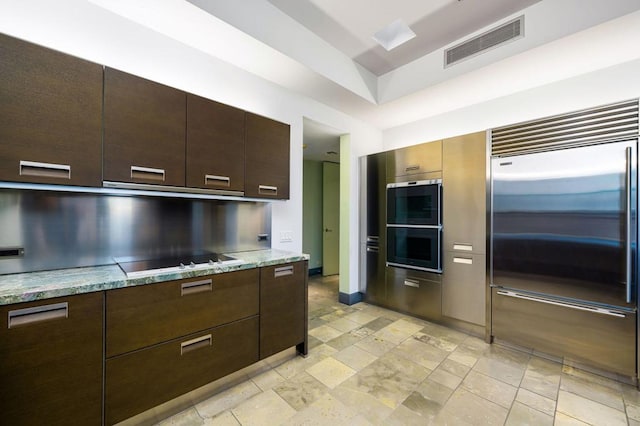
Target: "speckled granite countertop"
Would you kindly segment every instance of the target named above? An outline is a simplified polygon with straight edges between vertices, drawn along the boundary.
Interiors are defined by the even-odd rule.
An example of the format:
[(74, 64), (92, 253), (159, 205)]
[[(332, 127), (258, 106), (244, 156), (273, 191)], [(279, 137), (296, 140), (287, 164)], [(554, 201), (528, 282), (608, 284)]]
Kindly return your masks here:
[(112, 265), (55, 270), (5, 275), (0, 275), (0, 305), (4, 305), (71, 295), (154, 283), (254, 268), (304, 260), (309, 260), (308, 255), (273, 249), (230, 253), (227, 254), (243, 262), (229, 265), (215, 265), (210, 268), (193, 271), (184, 271), (160, 274), (137, 278), (128, 278), (117, 264)]

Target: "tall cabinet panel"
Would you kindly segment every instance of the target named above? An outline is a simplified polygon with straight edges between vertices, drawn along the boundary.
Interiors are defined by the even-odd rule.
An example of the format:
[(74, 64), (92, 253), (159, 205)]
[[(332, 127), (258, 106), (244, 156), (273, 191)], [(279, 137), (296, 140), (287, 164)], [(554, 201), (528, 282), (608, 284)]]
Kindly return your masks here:
[(386, 306), (387, 300), (385, 282), (386, 244), (386, 152), (367, 156), (365, 165), (366, 169), (366, 207), (364, 211), (366, 218), (365, 254), (366, 276), (366, 284), (365, 297), (367, 302)]
[(244, 191), (245, 121), (245, 111), (212, 101), (192, 94), (187, 94), (187, 101), (186, 176), (186, 186), (192, 187), (217, 190), (236, 191)]
[(109, 181), (180, 186), (185, 186), (186, 94), (179, 90), (110, 68), (106, 68), (104, 87), (104, 180)]
[(100, 186), (102, 178), (101, 157), (102, 81), (102, 66), (0, 34), (0, 180), (39, 183), (91, 186)]
[(286, 124), (250, 113), (246, 113), (246, 135), (245, 188), (245, 196), (252, 197), (283, 199), (289, 199), (290, 147), (290, 126)]
[(485, 290), (486, 210), (486, 137), (485, 131), (444, 140), (443, 145), (443, 287), (443, 315), (448, 317), (482, 326), (485, 326)]

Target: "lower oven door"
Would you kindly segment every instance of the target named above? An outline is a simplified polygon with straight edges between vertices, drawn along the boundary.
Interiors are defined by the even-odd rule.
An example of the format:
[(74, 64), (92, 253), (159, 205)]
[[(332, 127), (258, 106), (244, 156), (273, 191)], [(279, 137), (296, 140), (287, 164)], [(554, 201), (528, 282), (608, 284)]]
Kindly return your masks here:
[(399, 226), (387, 225), (387, 266), (393, 266), (427, 271), (441, 273), (441, 237), (442, 231), (441, 227), (419, 227)]

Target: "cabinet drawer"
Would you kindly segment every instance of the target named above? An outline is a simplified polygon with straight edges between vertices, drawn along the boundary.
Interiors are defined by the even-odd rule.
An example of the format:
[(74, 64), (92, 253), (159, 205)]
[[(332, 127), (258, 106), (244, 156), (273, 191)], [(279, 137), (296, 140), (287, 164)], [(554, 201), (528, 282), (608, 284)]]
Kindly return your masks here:
[(121, 289), (111, 290), (106, 293), (106, 356), (109, 357), (128, 352), (212, 327), (258, 314), (259, 308), (259, 269), (247, 270)]
[(145, 349), (106, 360), (105, 414), (106, 424), (111, 425), (172, 399), (256, 362), (258, 358), (258, 317), (254, 316), (237, 322), (206, 330)]
[(0, 416), (2, 424), (20, 425), (35, 424), (58, 425), (78, 424), (87, 425), (100, 425), (102, 416), (102, 320), (103, 292), (87, 294), (0, 307)]
[(386, 267), (387, 299), (388, 305), (394, 309), (424, 318), (436, 320), (441, 317), (441, 276), (438, 274), (392, 267)]
[(261, 268), (260, 275), (260, 358), (262, 359), (295, 345), (302, 343), (305, 339), (307, 303), (306, 276), (306, 261)]
[(434, 141), (395, 150), (387, 152), (387, 173), (388, 181), (393, 182), (397, 176), (405, 176), (418, 175), (442, 170), (442, 141)]
[(483, 326), (485, 325), (486, 311), (485, 301), (486, 297), (486, 268), (485, 255), (448, 252), (444, 251), (443, 280), (443, 315), (453, 318)]

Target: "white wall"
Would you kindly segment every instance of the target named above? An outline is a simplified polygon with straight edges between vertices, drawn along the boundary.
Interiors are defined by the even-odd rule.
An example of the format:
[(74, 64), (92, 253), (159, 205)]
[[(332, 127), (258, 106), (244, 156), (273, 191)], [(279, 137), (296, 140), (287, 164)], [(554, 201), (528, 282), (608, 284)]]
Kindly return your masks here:
[[(383, 132), (383, 151), (420, 143), (473, 132), (586, 108), (640, 97), (640, 59), (618, 65), (575, 77), (472, 105), (405, 125), (388, 129)], [(495, 75), (496, 80), (512, 77), (506, 75)]]
[[(303, 116), (344, 131), (351, 135), (351, 150), (348, 154), (357, 166), (357, 156), (381, 150), (382, 137), (380, 131), (311, 99), (299, 95), (161, 34), (144, 27), (86, 1), (74, 0), (55, 2), (44, 0), (7, 0), (0, 3), (0, 32), (20, 38), (137, 75), (290, 124), (291, 128), (291, 180), (290, 201), (273, 201), (272, 217), (273, 248), (302, 252), (302, 156)], [(358, 224), (358, 209), (352, 209), (349, 218), (353, 238), (345, 255), (357, 262), (358, 256), (357, 228)], [(350, 275), (340, 279), (349, 280), (349, 288), (358, 291), (357, 268), (352, 268)], [(293, 241), (289, 243), (280, 243), (279, 236), (282, 231), (292, 231)], [(351, 173), (351, 188), (358, 188), (357, 173)], [(154, 13), (162, 12), (159, 7)]]

